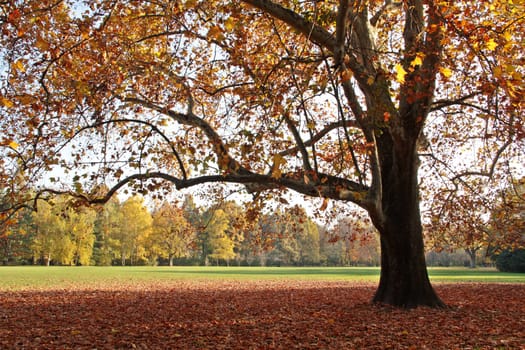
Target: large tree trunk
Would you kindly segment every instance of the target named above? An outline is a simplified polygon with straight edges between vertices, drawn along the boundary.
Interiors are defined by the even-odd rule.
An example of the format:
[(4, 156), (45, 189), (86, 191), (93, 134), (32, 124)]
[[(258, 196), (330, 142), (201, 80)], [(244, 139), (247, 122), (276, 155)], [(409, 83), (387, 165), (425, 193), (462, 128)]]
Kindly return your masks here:
[(393, 147), (393, 151), (383, 159), (382, 180), (382, 219), (381, 224), (377, 225), (380, 233), (381, 247), (381, 273), (379, 285), (373, 301), (401, 307), (410, 308), (420, 306), (443, 307), (444, 303), (439, 298), (430, 284), (426, 267), (421, 219), (420, 216), (418, 182), (417, 174), (419, 163), (418, 157), (414, 146), (403, 149)]
[(425, 260), (421, 230), (417, 228), (417, 219), (412, 217), (414, 226), (404, 226), (405, 218), (393, 218), (389, 220), (390, 231), (381, 233), (381, 273), (379, 286), (374, 297), (373, 301), (407, 308), (411, 308), (419, 306), (442, 307), (443, 303), (436, 294), (431, 285), (428, 277)]

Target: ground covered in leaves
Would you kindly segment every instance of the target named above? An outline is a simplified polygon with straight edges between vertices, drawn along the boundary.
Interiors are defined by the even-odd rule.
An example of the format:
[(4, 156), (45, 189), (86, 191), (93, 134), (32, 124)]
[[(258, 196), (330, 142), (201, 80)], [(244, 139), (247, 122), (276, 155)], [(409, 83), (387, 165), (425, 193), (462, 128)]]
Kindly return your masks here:
[(0, 292), (0, 349), (346, 349), (518, 349), (525, 346), (525, 285), (509, 284), (437, 284), (437, 291), (450, 308), (439, 310), (420, 308), (413, 310), (402, 310), (369, 304), (376, 286), (346, 282), (282, 281), (178, 281), (169, 283), (71, 288), (59, 290)]

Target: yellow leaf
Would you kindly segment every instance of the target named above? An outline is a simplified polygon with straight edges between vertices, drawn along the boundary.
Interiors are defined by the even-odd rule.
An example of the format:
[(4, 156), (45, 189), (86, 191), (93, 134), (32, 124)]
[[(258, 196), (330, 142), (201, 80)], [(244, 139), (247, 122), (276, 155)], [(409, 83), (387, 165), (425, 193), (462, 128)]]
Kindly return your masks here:
[(197, 3), (197, 1), (195, 0), (188, 0), (184, 1), (184, 6), (183, 4), (184, 9), (190, 9), (195, 7)]
[(7, 108), (11, 108), (15, 105), (14, 104), (11, 100), (4, 98), (6, 97), (1, 97), (0, 100), (0, 104), (5, 107)]
[(494, 66), (493, 73), (496, 78), (501, 78), (503, 75), (503, 71), (501, 67), (500, 66), (496, 66), (495, 68)]
[(413, 68), (414, 67), (422, 65), (425, 54), (421, 53), (418, 52), (416, 56), (410, 64)]
[(233, 17), (229, 17), (225, 22), (224, 24), (225, 28), (227, 31), (231, 31), (235, 28), (236, 22), (236, 21)]
[(23, 62), (20, 60), (15, 61), (17, 62), (12, 63), (12, 67), (13, 69), (21, 72), (25, 72), (25, 68)]
[(450, 78), (452, 75), (452, 70), (448, 68), (444, 67), (440, 67), (439, 70), (444, 77), (446, 78)]
[(493, 40), (495, 39), (491, 39), (487, 42), (486, 42), (485, 46), (488, 50), (492, 51), (496, 50), (494, 49), (499, 45)]
[(515, 68), (514, 65), (510, 64), (509, 64), (505, 66), (505, 69), (506, 73), (511, 74), (513, 74), (515, 72)]
[(10, 146), (8, 147), (12, 147), (11, 148), (16, 150), (17, 149), (19, 145), (14, 141), (10, 141), (8, 145)]
[(402, 83), (406, 82), (405, 81), (405, 76), (407, 73), (401, 64), (396, 64), (395, 66), (396, 74), (396, 78), (397, 82)]

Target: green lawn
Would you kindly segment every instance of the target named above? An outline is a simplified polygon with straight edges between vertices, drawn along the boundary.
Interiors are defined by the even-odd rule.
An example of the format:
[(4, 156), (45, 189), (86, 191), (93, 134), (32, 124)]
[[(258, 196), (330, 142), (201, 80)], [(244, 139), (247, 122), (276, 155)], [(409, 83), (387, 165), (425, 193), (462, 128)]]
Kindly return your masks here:
[[(0, 290), (67, 288), (73, 286), (103, 287), (109, 285), (155, 282), (165, 282), (171, 280), (241, 279), (254, 280), (267, 279), (316, 280), (341, 280), (361, 282), (377, 282), (379, 278), (379, 269), (375, 268), (301, 267), (137, 267), (52, 267), (30, 266), (15, 266), (11, 267), (0, 267)], [(525, 283), (525, 274), (502, 273), (494, 269), (482, 268), (475, 269), (461, 268), (430, 268), (429, 273), (433, 282), (480, 282)]]

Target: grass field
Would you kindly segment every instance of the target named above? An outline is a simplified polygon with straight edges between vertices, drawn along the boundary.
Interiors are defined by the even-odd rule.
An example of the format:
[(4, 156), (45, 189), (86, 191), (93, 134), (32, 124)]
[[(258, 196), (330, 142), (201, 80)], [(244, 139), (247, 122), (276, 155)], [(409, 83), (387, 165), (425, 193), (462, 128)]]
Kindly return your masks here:
[[(377, 282), (379, 278), (379, 268), (349, 267), (219, 267), (52, 267), (30, 266), (13, 266), (11, 267), (0, 267), (0, 290), (22, 290), (77, 287), (88, 286), (93, 287), (111, 285), (156, 282), (168, 282), (172, 280), (205, 280), (222, 279), (245, 280), (266, 280), (273, 279), (333, 281)], [(432, 282), (525, 283), (525, 274), (502, 273), (494, 269), (486, 268), (471, 269), (465, 268), (430, 268), (429, 272)]]

